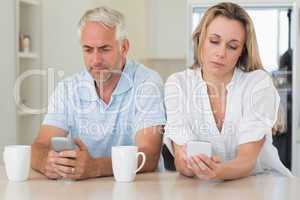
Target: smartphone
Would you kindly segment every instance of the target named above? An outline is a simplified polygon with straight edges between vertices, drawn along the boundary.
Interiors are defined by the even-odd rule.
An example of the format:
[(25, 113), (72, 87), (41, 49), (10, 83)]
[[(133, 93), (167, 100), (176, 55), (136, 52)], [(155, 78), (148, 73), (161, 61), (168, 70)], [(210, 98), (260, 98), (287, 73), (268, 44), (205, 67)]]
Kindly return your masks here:
[(190, 157), (196, 155), (203, 154), (209, 157), (213, 156), (212, 155), (212, 147), (210, 142), (196, 141), (191, 141), (187, 143), (187, 156)]
[(52, 137), (51, 139), (52, 149), (53, 147), (54, 151), (59, 152), (67, 150), (74, 150), (78, 147), (73, 143), (72, 139), (64, 137)]

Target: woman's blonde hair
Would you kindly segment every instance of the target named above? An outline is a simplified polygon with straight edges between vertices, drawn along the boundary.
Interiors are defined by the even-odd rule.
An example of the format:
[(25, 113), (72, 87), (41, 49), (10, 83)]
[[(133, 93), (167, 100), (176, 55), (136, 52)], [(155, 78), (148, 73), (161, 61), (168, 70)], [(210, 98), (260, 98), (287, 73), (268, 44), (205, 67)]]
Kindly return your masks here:
[(208, 8), (200, 22), (196, 28), (193, 34), (194, 50), (194, 61), (193, 68), (201, 66), (202, 47), (206, 36), (207, 28), (214, 19), (219, 16), (223, 16), (229, 19), (236, 20), (242, 23), (245, 28), (246, 34), (245, 40), (245, 44), (241, 56), (237, 62), (236, 66), (243, 70), (243, 71), (248, 72), (263, 68), (261, 60), (259, 54), (257, 43), (256, 36), (253, 23), (251, 19), (245, 10), (238, 5), (233, 3), (227, 2), (223, 2)]

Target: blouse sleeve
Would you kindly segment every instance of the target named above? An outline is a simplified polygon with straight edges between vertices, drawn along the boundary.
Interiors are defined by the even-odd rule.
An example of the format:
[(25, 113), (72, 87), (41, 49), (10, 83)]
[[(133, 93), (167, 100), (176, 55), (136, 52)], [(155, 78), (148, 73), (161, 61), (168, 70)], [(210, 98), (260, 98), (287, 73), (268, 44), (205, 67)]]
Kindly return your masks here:
[(195, 140), (195, 137), (192, 132), (191, 127), (189, 124), (189, 116), (186, 111), (188, 106), (187, 99), (186, 91), (184, 91), (182, 83), (174, 76), (169, 77), (165, 85), (165, 101), (164, 99), (166, 109), (167, 121), (166, 123), (164, 136), (163, 140), (170, 152), (174, 155), (172, 145), (172, 141), (178, 145), (182, 145), (186, 143), (191, 140)]
[(271, 78), (264, 72), (264, 76), (257, 80), (253, 80), (249, 81), (249, 87), (245, 91), (242, 102), (243, 109), (242, 118), (240, 122), (238, 127), (239, 139), (239, 144), (242, 144), (257, 141), (261, 139), (265, 136), (271, 137), (272, 132), (272, 128), (276, 122), (280, 100), (280, 98), (275, 87), (274, 86)]

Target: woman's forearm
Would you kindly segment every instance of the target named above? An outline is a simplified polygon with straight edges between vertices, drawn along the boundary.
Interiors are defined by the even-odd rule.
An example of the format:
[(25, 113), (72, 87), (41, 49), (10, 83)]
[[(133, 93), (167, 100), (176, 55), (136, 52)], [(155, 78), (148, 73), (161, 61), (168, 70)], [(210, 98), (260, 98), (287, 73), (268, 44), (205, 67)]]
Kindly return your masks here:
[(218, 179), (225, 180), (229, 180), (241, 178), (245, 177), (250, 175), (255, 166), (256, 162), (256, 159), (242, 158), (237, 158), (235, 159), (225, 163), (221, 164), (221, 166), (216, 178)]

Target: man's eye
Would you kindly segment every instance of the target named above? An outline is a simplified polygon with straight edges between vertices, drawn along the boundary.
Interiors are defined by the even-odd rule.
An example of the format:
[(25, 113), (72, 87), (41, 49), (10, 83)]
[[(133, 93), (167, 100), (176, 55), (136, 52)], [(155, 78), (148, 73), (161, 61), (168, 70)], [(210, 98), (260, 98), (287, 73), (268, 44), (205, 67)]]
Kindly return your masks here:
[(105, 47), (100, 49), (104, 52), (112, 51), (111, 50), (113, 49), (110, 47)]
[(88, 49), (84, 49), (84, 52), (91, 53), (92, 51), (92, 49), (86, 48)]

